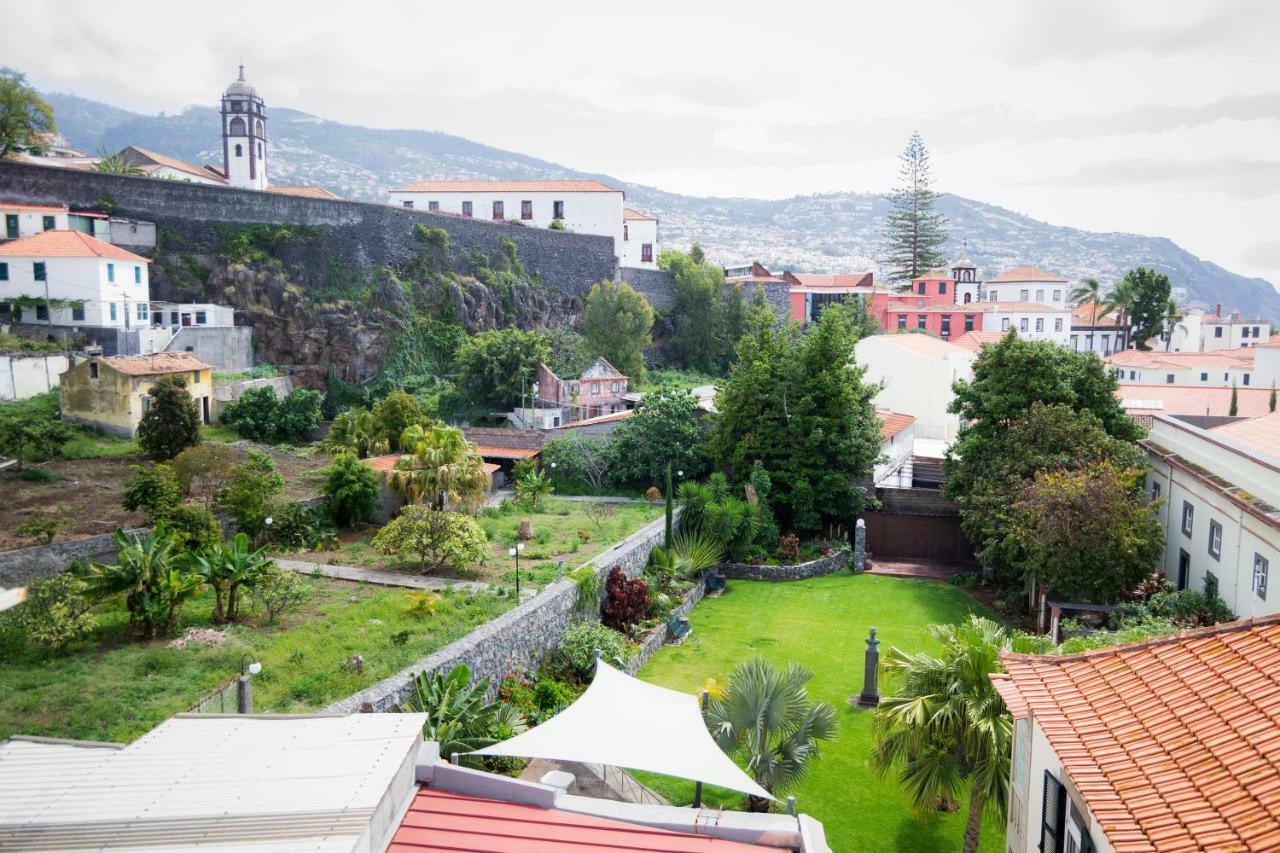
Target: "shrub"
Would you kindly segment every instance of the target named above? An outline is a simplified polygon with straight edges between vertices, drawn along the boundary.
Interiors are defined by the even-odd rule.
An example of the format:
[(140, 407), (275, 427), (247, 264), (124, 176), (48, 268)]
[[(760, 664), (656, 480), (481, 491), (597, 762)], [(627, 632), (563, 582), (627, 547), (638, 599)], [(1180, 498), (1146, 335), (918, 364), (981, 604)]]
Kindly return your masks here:
[(309, 433), (315, 429), (321, 419), (323, 396), (319, 391), (308, 389), (294, 389), (280, 401), (276, 408), (272, 422), (272, 441), (297, 444), (305, 441)]
[(25, 520), (13, 530), (16, 535), (34, 540), (39, 544), (50, 544), (55, 538), (59, 525), (57, 517), (50, 515), (40, 514)]
[(374, 406), (372, 413), (386, 444), (392, 452), (400, 448), (399, 442), (401, 434), (410, 426), (428, 422), (426, 416), (417, 400), (410, 394), (402, 390), (396, 390), (389, 394)]
[(187, 448), (200, 444), (200, 417), (195, 401), (188, 392), (186, 379), (180, 376), (171, 376), (160, 380), (149, 388), (148, 394), (151, 398), (151, 406), (139, 423), (136, 436), (138, 444), (145, 455), (156, 460), (170, 460)]
[(0, 404), (0, 453), (17, 460), (18, 471), (23, 471), (23, 463), (29, 459), (45, 459), (53, 457), (62, 445), (76, 434), (76, 428), (59, 419), (59, 398), (57, 390), (22, 401)]
[(436, 511), (419, 504), (412, 504), (405, 507), (398, 516), (380, 530), (373, 540), (373, 548), (384, 554), (411, 554), (419, 558), (419, 569), (425, 573), (429, 567), (461, 569), (471, 562), (482, 561), (489, 552), (486, 536), (482, 528), (470, 517), (460, 513)]
[(290, 501), (273, 504), (270, 509), (271, 524), (264, 526), (263, 533), (269, 542), (283, 549), (292, 550), (323, 550), (333, 544), (337, 534), (323, 509), (309, 507)]
[(247, 389), (239, 398), (224, 408), (221, 417), (222, 423), (234, 429), (243, 437), (260, 442), (269, 442), (273, 436), (275, 416), (279, 403), (275, 390), (269, 386), (260, 386)]
[(94, 626), (94, 621), (89, 614), (92, 604), (85, 594), (86, 584), (77, 574), (67, 571), (30, 584), (27, 588), (27, 600), (2, 616), (6, 627), (13, 630), (16, 636), (34, 644), (59, 649), (89, 634)]
[(271, 564), (261, 575), (251, 589), (251, 594), (254, 601), (263, 607), (267, 614), (269, 623), (274, 623), (278, 616), (300, 609), (314, 594), (314, 587), (303, 579), (296, 573)]
[(419, 619), (436, 616), (436, 606), (442, 601), (439, 593), (428, 591), (407, 591), (406, 596), (409, 602), (405, 609), (406, 613)]
[(545, 474), (534, 469), (516, 482), (516, 490), (521, 502), (531, 509), (536, 511), (540, 499), (550, 495), (554, 490), (551, 479)]
[(605, 586), (605, 597), (602, 607), (602, 623), (608, 627), (621, 632), (629, 632), (646, 617), (649, 606), (649, 592), (647, 583), (643, 578), (629, 579), (619, 566), (614, 566), (608, 574)]
[(325, 471), (324, 493), (328, 498), (329, 511), (337, 524), (348, 527), (366, 520), (373, 514), (377, 504), (378, 483), (376, 475), (370, 467), (362, 463), (352, 454), (344, 453), (338, 455)]
[(787, 563), (795, 563), (799, 561), (801, 555), (800, 550), (800, 541), (798, 535), (793, 534), (780, 537), (777, 552), (778, 557)]
[(197, 552), (205, 550), (217, 543), (221, 537), (221, 527), (210, 511), (202, 507), (179, 504), (166, 512), (161, 519), (173, 533), (173, 548), (178, 551)]
[(181, 502), (181, 488), (171, 464), (159, 463), (153, 465), (132, 467), (133, 472), (126, 481), (122, 501), (123, 507), (130, 512), (142, 510), (151, 524), (169, 515)]
[(1230, 621), (1234, 617), (1224, 601), (1215, 594), (1187, 590), (1154, 593), (1141, 608), (1139, 618), (1144, 616), (1168, 621), (1183, 627), (1207, 626), (1219, 622)]
[(200, 579), (208, 583), (214, 591), (215, 599), (212, 619), (216, 622), (234, 622), (239, 616), (239, 593), (243, 590), (253, 589), (275, 566), (267, 557), (263, 548), (253, 549), (246, 534), (240, 532), (229, 542), (217, 544), (192, 560), (192, 567)]
[(284, 480), (276, 470), (275, 462), (269, 455), (257, 450), (249, 450), (245, 460), (236, 466), (226, 487), (215, 499), (215, 507), (232, 516), (238, 529), (252, 538), (260, 536), (273, 499), (283, 490)]
[(625, 668), (634, 653), (634, 646), (621, 634), (595, 621), (580, 621), (565, 631), (554, 653), (554, 661), (566, 674), (581, 683), (589, 683), (594, 676), (597, 651), (603, 661), (618, 668)]
[(228, 484), (240, 457), (235, 449), (224, 444), (203, 443), (184, 450), (175, 457), (172, 463), (174, 473), (184, 493), (202, 501), (206, 509), (212, 507), (214, 499)]
[(58, 478), (55, 474), (44, 469), (36, 468), (24, 468), (19, 475), (21, 480), (29, 482), (46, 483), (44, 484), (55, 482)]
[(204, 586), (204, 578), (188, 569), (187, 561), (174, 551), (172, 534), (161, 521), (148, 536), (126, 536), (120, 529), (115, 532), (115, 540), (120, 552), (114, 565), (92, 564), (87, 573), (87, 588), (91, 597), (100, 599), (113, 594), (127, 593), (126, 606), (129, 612), (128, 631), (138, 631), (144, 639), (153, 639), (159, 634), (170, 632), (176, 627), (183, 605)]

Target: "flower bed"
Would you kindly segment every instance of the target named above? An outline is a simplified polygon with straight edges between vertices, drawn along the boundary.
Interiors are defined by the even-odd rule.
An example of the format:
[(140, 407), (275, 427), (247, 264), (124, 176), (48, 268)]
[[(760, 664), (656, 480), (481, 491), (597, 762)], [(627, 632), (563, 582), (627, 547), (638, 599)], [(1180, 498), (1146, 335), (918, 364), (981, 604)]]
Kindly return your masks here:
[(788, 581), (805, 579), (829, 574), (843, 567), (849, 560), (851, 553), (848, 549), (841, 549), (832, 554), (807, 562), (790, 565), (779, 565), (732, 563), (724, 563), (718, 568), (724, 576), (731, 579), (741, 579), (775, 581)]

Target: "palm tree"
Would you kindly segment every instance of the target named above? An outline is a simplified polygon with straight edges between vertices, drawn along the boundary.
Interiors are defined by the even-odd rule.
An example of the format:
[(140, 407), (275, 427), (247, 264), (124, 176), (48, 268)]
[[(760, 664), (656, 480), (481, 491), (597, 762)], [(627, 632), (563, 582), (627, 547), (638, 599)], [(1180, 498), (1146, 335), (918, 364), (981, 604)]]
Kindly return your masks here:
[(1137, 296), (1134, 283), (1129, 278), (1125, 278), (1115, 285), (1103, 302), (1101, 316), (1106, 316), (1116, 312), (1119, 326), (1123, 329), (1125, 340), (1124, 348), (1128, 348), (1132, 341), (1131, 315)]
[(1172, 337), (1177, 328), (1181, 328), (1186, 332), (1186, 326), (1180, 322), (1185, 314), (1173, 299), (1169, 299), (1166, 304), (1163, 314), (1163, 323), (1166, 329), (1166, 352), (1170, 352)]
[(99, 172), (118, 175), (140, 176), (144, 174), (140, 167), (120, 153), (112, 154), (104, 150), (99, 151), (99, 161), (93, 166), (93, 170)]
[(433, 509), (442, 511), (457, 508), (469, 511), (478, 508), (483, 502), (487, 488), (488, 479), (475, 444), (466, 440), (460, 429), (438, 425), (427, 427), (415, 425), (405, 430), (401, 437), (400, 446), (412, 455), (398, 460), (388, 480), (393, 491), (407, 500), (427, 504)]
[(403, 712), (427, 714), (423, 729), (424, 739), (439, 742), (441, 757), (446, 759), (455, 753), (471, 752), (522, 732), (526, 726), (518, 710), (503, 702), (487, 703), (485, 699), (489, 683), (487, 678), (471, 684), (471, 669), (465, 664), (459, 664), (447, 673), (437, 672), (432, 674), (420, 673), (414, 683), (414, 695), (399, 708)]
[(91, 597), (97, 598), (122, 592), (126, 593), (126, 606), (129, 612), (128, 631), (140, 630), (144, 639), (153, 639), (159, 632), (169, 632), (175, 623), (182, 604), (202, 588), (205, 580), (198, 575), (185, 570), (185, 559), (175, 551), (173, 533), (160, 522), (146, 537), (129, 536), (117, 528), (114, 539), (119, 550), (116, 564), (108, 565), (94, 563), (89, 566), (86, 577), (86, 590)]
[(212, 618), (215, 623), (236, 621), (238, 617), (239, 592), (245, 588), (251, 588), (275, 565), (266, 555), (266, 548), (251, 549), (248, 536), (240, 531), (231, 541), (214, 546), (207, 554), (192, 557), (192, 567), (214, 590), (215, 600)]
[[(790, 789), (805, 775), (810, 760), (818, 756), (817, 741), (834, 739), (837, 727), (836, 712), (829, 703), (809, 701), (806, 686), (813, 673), (793, 662), (781, 672), (760, 657), (738, 665), (730, 675), (723, 695), (711, 701), (703, 714), (710, 732), (723, 751), (745, 764), (747, 771), (759, 785), (776, 795)], [(748, 799), (749, 811), (768, 811), (768, 800), (751, 795)]]
[(1082, 306), (1088, 303), (1091, 307), (1091, 326), (1088, 338), (1088, 348), (1092, 352), (1094, 335), (1093, 328), (1096, 324), (1098, 308), (1101, 300), (1101, 285), (1096, 277), (1086, 277), (1081, 279), (1081, 284), (1074, 288), (1069, 295), (1069, 299), (1078, 306)]
[(388, 443), (378, 419), (371, 411), (362, 407), (353, 407), (336, 416), (322, 446), (328, 452), (349, 451), (354, 452), (360, 459), (367, 458), (370, 454), (386, 452)]
[(516, 491), (521, 500), (528, 504), (531, 509), (536, 511), (540, 499), (554, 493), (554, 487), (549, 475), (543, 471), (532, 470), (516, 482)]
[(963, 849), (967, 853), (977, 851), (983, 814), (1004, 818), (1007, 809), (1012, 720), (989, 675), (1002, 671), (998, 654), (1003, 650), (1034, 652), (1047, 650), (1048, 638), (1009, 633), (995, 622), (972, 615), (961, 625), (931, 625), (927, 631), (943, 648), (939, 656), (890, 648), (883, 665), (890, 684), (896, 682), (900, 692), (882, 700), (874, 722), (876, 741), (872, 751), (872, 765), (883, 775), (894, 769), (918, 810), (926, 813), (940, 806), (951, 809), (968, 783), (969, 807)]

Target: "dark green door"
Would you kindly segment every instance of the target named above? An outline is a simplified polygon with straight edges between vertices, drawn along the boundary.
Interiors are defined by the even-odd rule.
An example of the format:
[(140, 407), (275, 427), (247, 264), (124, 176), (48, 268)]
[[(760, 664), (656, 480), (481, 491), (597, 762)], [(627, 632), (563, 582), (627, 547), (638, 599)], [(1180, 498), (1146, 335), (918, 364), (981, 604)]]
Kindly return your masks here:
[(6, 217), (6, 237), (12, 239), (16, 239), (19, 235), (18, 215), (9, 213)]

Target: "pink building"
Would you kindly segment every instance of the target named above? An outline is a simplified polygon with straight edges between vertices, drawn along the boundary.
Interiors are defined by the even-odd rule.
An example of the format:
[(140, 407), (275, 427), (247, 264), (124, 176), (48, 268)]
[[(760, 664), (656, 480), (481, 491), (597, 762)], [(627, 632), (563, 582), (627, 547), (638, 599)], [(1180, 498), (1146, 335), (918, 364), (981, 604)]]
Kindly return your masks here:
[(556, 407), (565, 409), (564, 423), (623, 411), (629, 407), (623, 395), (628, 391), (628, 377), (622, 374), (603, 357), (599, 357), (575, 379), (562, 379), (543, 363), (537, 369), (538, 405)]

